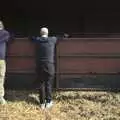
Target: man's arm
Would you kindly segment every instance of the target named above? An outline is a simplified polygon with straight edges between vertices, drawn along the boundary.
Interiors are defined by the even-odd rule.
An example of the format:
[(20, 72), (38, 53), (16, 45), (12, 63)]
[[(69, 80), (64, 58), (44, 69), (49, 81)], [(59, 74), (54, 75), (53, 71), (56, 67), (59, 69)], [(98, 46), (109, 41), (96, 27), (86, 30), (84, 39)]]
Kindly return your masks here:
[(5, 31), (4, 33), (0, 35), (0, 42), (8, 42), (10, 38), (9, 32)]

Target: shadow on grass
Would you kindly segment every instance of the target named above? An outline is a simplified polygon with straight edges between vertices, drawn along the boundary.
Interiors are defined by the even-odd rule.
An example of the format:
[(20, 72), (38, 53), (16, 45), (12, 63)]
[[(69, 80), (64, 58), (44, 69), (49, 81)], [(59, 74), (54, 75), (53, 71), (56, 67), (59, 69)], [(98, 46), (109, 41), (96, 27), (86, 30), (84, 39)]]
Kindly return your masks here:
[(24, 101), (28, 103), (29, 104), (33, 104), (38, 105), (39, 103), (39, 98), (37, 92), (38, 91), (34, 91), (22, 90), (21, 91), (15, 90), (6, 90), (5, 99), (10, 102), (17, 102)]
[[(88, 92), (90, 91), (86, 92), (74, 91), (62, 92), (58, 92), (54, 91), (53, 94), (53, 100), (58, 101), (58, 102), (61, 101), (66, 101), (71, 100), (73, 101), (77, 99), (82, 100), (84, 100), (82, 99), (95, 102), (99, 102), (104, 103), (108, 101), (109, 101), (110, 97), (111, 98), (113, 99), (113, 98), (116, 94), (116, 92), (109, 92), (111, 91), (101, 93), (97, 92), (90, 92), (92, 91)], [(32, 104), (39, 105), (39, 99), (38, 92), (37, 90), (33, 91), (23, 90), (24, 91), (20, 90), (20, 91), (15, 90), (17, 91), (13, 90), (6, 90), (6, 94), (5, 96), (6, 100), (10, 101), (11, 102), (17, 102), (24, 101), (28, 103), (28, 104)]]

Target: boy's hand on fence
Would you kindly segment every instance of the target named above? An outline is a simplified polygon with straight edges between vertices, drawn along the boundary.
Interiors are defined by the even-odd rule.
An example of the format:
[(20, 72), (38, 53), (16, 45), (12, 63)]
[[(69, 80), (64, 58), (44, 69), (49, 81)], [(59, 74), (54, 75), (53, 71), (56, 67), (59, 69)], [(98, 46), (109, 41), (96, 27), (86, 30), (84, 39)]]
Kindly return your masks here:
[(69, 34), (65, 33), (64, 32), (64, 37), (67, 38), (69, 37)]

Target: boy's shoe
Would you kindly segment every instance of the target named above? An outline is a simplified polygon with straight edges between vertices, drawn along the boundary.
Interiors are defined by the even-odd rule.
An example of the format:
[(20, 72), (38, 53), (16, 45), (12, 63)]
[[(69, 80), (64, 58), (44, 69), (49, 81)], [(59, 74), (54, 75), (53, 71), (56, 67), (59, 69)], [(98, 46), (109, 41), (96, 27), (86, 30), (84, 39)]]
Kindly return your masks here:
[(51, 108), (53, 105), (53, 101), (48, 102), (46, 104), (46, 108)]
[(5, 105), (7, 103), (5, 99), (2, 97), (0, 97), (0, 103), (1, 105)]
[(40, 104), (40, 108), (43, 109), (45, 109), (45, 104), (43, 103), (44, 104)]

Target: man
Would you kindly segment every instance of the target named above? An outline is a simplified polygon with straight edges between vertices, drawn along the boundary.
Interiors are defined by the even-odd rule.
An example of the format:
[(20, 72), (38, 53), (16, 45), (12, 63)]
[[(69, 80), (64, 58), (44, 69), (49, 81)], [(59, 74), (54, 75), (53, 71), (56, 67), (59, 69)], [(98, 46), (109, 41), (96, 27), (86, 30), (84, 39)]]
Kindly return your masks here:
[(48, 35), (49, 33), (47, 28), (41, 28), (40, 33), (41, 37), (32, 37), (32, 39), (35, 43), (36, 41), (36, 67), (38, 78), (39, 84), (38, 82), (39, 86), (39, 93), (40, 105), (42, 109), (46, 108), (50, 108), (53, 104), (52, 97), (52, 84), (54, 77), (55, 70), (54, 67), (54, 60), (55, 46), (57, 39), (56, 37), (48, 37)]
[(0, 104), (6, 104), (6, 100), (4, 98), (4, 93), (5, 95), (4, 88), (4, 82), (5, 78), (6, 66), (5, 58), (6, 50), (6, 43), (8, 42), (9, 38), (10, 37), (8, 32), (4, 29), (4, 26), (1, 20), (0, 22)]

